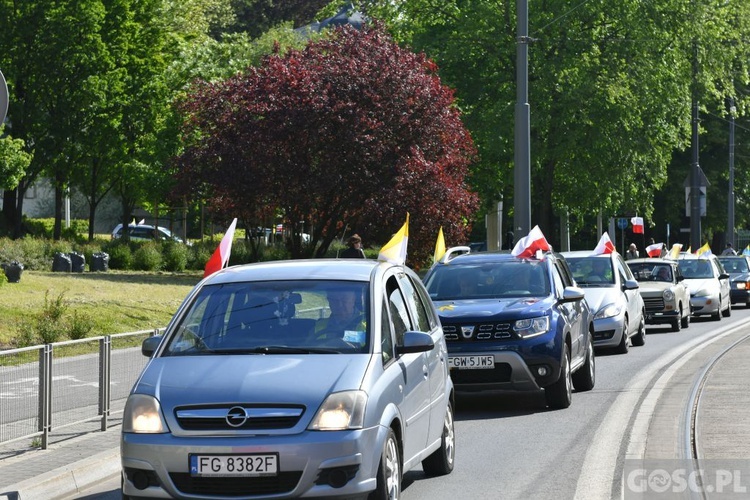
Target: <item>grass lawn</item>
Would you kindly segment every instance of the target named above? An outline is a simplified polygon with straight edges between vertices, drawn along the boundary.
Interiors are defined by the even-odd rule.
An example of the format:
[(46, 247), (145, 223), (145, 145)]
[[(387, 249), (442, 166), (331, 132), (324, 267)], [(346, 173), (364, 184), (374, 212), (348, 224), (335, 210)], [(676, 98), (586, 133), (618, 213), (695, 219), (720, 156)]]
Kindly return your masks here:
[(144, 330), (166, 326), (171, 317), (192, 288), (202, 277), (202, 271), (179, 273), (154, 273), (113, 271), (90, 273), (60, 273), (33, 271), (24, 271), (19, 283), (6, 283), (0, 287), (0, 349), (14, 348), (13, 341), (18, 335), (19, 325), (30, 321), (44, 309), (46, 296), (50, 303), (56, 301), (61, 293), (66, 307), (65, 317), (70, 317), (74, 311), (79, 315), (86, 315), (92, 319), (94, 327), (88, 336), (95, 336)]

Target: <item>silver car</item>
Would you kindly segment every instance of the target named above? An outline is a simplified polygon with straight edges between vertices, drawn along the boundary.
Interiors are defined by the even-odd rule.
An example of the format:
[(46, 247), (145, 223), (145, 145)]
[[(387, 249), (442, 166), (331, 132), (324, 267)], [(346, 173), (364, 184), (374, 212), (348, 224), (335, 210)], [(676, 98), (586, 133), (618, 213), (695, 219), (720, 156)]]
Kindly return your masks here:
[(639, 285), (632, 273), (619, 253), (592, 255), (592, 251), (572, 251), (563, 253), (572, 271), (577, 284), (584, 290), (585, 296), (594, 316), (594, 347), (599, 348), (613, 348), (619, 353), (628, 353), (630, 342), (637, 347), (645, 344), (645, 304), (639, 292)]
[(448, 373), (446, 347), (438, 316), (418, 276), (406, 267), (368, 260), (313, 260), (262, 263), (227, 268), (200, 282), (181, 305), (162, 338), (154, 337), (143, 342), (142, 353), (151, 357), (130, 394), (124, 411), (121, 444), (123, 497), (180, 498), (270, 498), (367, 496), (374, 498), (399, 498), (403, 473), (421, 464), (428, 476), (451, 473), (454, 463), (453, 386)]
[(709, 315), (718, 322), (722, 317), (729, 317), (731, 313), (731, 303), (729, 277), (715, 254), (707, 257), (699, 257), (687, 256), (679, 259), (678, 265), (689, 290), (692, 312), (693, 316)]

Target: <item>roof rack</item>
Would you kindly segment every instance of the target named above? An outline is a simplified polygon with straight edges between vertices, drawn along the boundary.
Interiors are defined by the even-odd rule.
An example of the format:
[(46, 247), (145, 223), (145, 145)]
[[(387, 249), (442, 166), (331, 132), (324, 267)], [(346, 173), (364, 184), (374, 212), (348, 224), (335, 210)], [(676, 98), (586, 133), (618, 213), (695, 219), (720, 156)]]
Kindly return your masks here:
[(439, 261), (439, 262), (443, 264), (447, 263), (455, 257), (459, 255), (472, 253), (469, 246), (456, 246), (454, 247), (450, 247)]

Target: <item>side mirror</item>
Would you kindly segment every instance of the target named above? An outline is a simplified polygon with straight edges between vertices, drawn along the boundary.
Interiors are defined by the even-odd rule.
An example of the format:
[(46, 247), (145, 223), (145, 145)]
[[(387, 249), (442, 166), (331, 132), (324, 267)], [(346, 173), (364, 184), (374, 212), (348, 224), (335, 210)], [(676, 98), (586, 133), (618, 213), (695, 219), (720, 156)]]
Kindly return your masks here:
[(585, 296), (584, 290), (578, 287), (569, 286), (564, 288), (562, 297), (560, 302), (573, 302), (583, 300)]
[(719, 275), (719, 279), (729, 279), (730, 275), (726, 273), (722, 273)]
[(160, 336), (153, 336), (146, 339), (142, 342), (141, 351), (143, 355), (150, 358), (158, 347), (163, 337), (164, 336), (158, 335)]
[(684, 280), (684, 276), (681, 275), (676, 278), (677, 283), (678, 282), (680, 282)]
[(626, 280), (623, 284), (623, 290), (635, 290), (639, 288), (639, 283), (635, 280)]
[(396, 351), (397, 355), (430, 351), (434, 348), (434, 342), (431, 336), (427, 333), (415, 331), (407, 331), (404, 335), (403, 343), (396, 346)]

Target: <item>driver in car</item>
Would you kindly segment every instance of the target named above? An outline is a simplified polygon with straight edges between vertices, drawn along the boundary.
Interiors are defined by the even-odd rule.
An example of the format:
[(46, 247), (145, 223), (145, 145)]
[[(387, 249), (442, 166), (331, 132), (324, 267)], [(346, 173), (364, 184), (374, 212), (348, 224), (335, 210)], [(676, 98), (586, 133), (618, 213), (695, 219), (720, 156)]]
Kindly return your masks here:
[(365, 315), (358, 306), (358, 291), (351, 289), (337, 289), (328, 291), (327, 296), (330, 312), (329, 317), (318, 320), (315, 329), (315, 339), (322, 340), (340, 339), (353, 344), (362, 346), (365, 342), (365, 335), (367, 327)]

